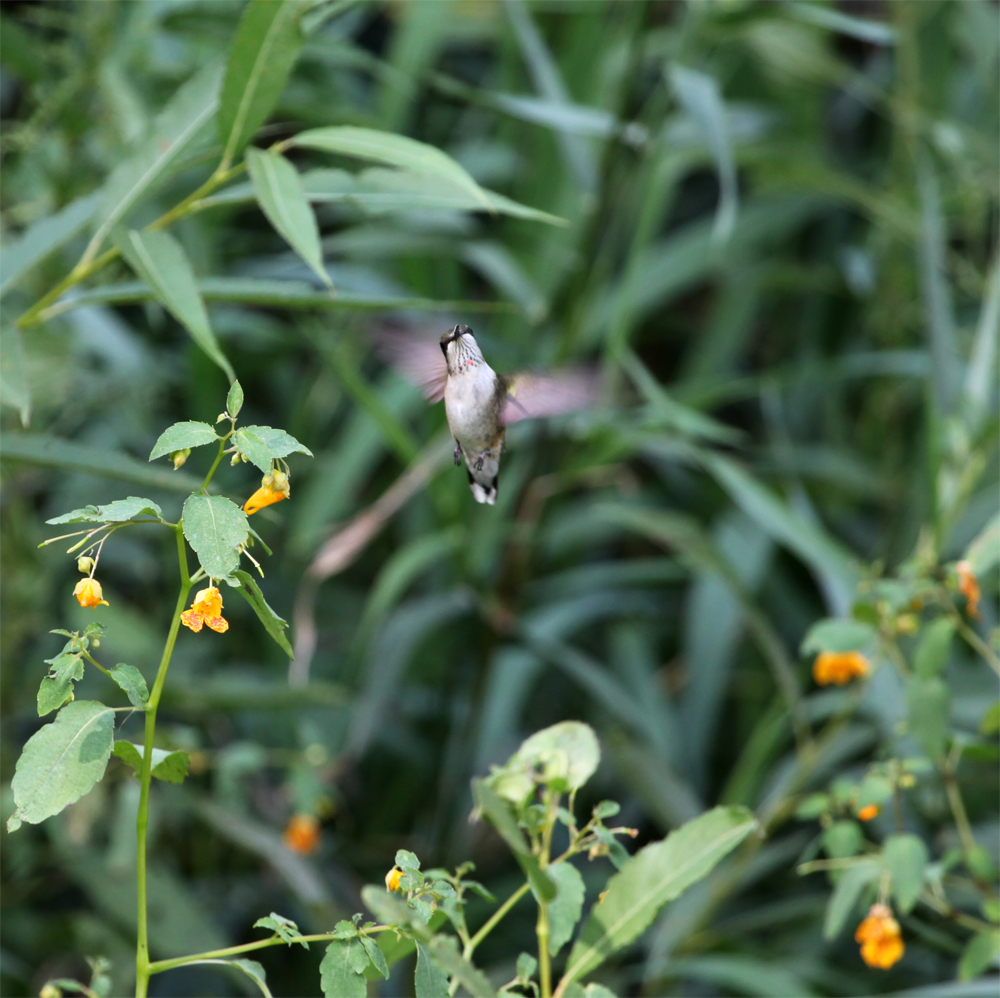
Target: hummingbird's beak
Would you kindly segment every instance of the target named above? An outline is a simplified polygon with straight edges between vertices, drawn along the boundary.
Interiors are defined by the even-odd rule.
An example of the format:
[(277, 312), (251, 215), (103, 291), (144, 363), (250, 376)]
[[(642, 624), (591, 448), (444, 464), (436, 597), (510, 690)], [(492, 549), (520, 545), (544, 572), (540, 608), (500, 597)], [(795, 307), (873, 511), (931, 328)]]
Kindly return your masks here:
[(442, 336), (440, 340), (440, 345), (442, 350), (446, 355), (448, 345), (455, 341), (466, 333), (471, 333), (471, 329), (467, 325), (458, 324)]

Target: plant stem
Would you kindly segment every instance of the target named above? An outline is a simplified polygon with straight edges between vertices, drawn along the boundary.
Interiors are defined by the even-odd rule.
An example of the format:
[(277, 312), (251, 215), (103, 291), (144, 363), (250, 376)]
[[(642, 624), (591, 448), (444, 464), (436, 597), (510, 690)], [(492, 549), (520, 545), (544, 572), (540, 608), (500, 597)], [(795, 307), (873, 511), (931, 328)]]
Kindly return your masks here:
[(547, 905), (544, 900), (539, 899), (538, 906), (538, 919), (536, 925), (536, 932), (538, 940), (539, 966), (539, 971), (541, 998), (551, 998), (551, 968), (549, 948), (549, 938), (550, 932)]
[(508, 912), (530, 889), (530, 884), (526, 882), (508, 898), (476, 933), (470, 940), (463, 953), (464, 959), (469, 959), (482, 941), (496, 925)]
[(140, 796), (137, 820), (137, 870), (138, 926), (136, 956), (136, 998), (145, 998), (151, 969), (148, 946), (147, 896), (146, 883), (146, 848), (153, 747), (157, 710), (179, 629), (180, 619), (192, 584), (188, 570), (185, 542), (181, 522), (174, 528), (177, 541), (181, 587), (160, 663), (146, 710), (144, 747), (140, 778)]
[(200, 488), (201, 492), (206, 489), (216, 470), (223, 456), (225, 441), (226, 437), (219, 440), (219, 447), (217, 455), (206, 476)]

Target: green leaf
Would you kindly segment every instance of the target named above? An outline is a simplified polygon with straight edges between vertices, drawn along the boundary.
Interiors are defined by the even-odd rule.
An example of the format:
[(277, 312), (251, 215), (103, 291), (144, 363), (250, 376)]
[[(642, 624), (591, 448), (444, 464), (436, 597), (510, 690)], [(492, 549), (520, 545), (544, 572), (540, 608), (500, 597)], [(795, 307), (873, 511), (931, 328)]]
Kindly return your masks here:
[(274, 228), (313, 271), (328, 288), (332, 289), (332, 283), (325, 268), (317, 223), (304, 191), (298, 174), (290, 162), (279, 154), (249, 148), (246, 154), (247, 167), (259, 205)]
[[(153, 747), (151, 776), (167, 782), (178, 784), (183, 782), (187, 775), (190, 756), (182, 750), (167, 751)], [(123, 740), (114, 741), (113, 754), (133, 768), (138, 776), (140, 774), (145, 747)]]
[(127, 695), (131, 704), (139, 709), (145, 709), (149, 696), (148, 689), (144, 678), (139, 670), (135, 667), (127, 664), (119, 663), (110, 673), (111, 677)]
[(909, 731), (931, 759), (938, 759), (943, 755), (950, 732), (950, 690), (940, 677), (924, 679), (914, 675), (907, 682), (907, 711)]
[(462, 957), (459, 952), (457, 940), (451, 936), (434, 935), (430, 940), (427, 947), (434, 962), (452, 978), (458, 980), (475, 998), (494, 998), (496, 993), (483, 973)]
[(239, 566), (239, 555), (238, 548), (246, 542), (249, 530), (246, 514), (229, 499), (219, 496), (206, 496), (196, 493), (189, 497), (183, 506), (183, 532), (208, 576), (213, 580), (228, 579)]
[(556, 897), (548, 904), (548, 911), (550, 928), (549, 945), (550, 955), (555, 956), (570, 939), (581, 916), (585, 893), (585, 886), (580, 872), (569, 862), (565, 861), (550, 865), (545, 872), (556, 885)]
[(282, 458), (296, 452), (312, 457), (312, 452), (295, 438), (283, 430), (267, 426), (256, 426), (252, 425), (245, 427), (245, 430), (261, 440), (272, 458)]
[(870, 625), (860, 621), (848, 619), (824, 619), (811, 626), (801, 645), (802, 655), (827, 651), (834, 652), (865, 651), (873, 644), (877, 636), (876, 629)]
[(239, 452), (245, 456), (248, 460), (266, 474), (271, 471), (272, 461), (270, 452), (263, 440), (247, 427), (235, 431), (232, 439)]
[(577, 980), (596, 968), (614, 952), (637, 938), (650, 923), (664, 903), (675, 898), (710, 871), (757, 827), (757, 821), (747, 809), (740, 807), (718, 807), (681, 826), (664, 840), (646, 846), (628, 861), (622, 870), (611, 878), (602, 900), (595, 904), (569, 957), (563, 981)]
[(225, 959), (210, 958), (206, 959), (188, 961), (184, 966), (191, 966), (199, 964), (212, 964), (233, 967), (250, 977), (260, 989), (265, 998), (274, 998), (266, 983), (266, 973), (262, 965), (255, 961), (243, 958)]
[(486, 194), (461, 165), (437, 148), (404, 136), (376, 130), (351, 126), (332, 126), (307, 130), (299, 133), (292, 141), (297, 146), (373, 161), (436, 177), (472, 194), (489, 210), (491, 206)]
[(240, 585), (239, 590), (250, 605), (269, 634), (272, 638), (290, 658), (294, 657), (293, 649), (284, 632), (287, 627), (287, 622), (278, 616), (267, 603), (255, 579), (248, 573), (242, 570), (234, 570), (232, 575), (239, 580)]
[(440, 970), (432, 959), (428, 950), (422, 943), (416, 943), (417, 956), (414, 979), (414, 988), (415, 998), (448, 998), (448, 977)]
[(934, 621), (926, 627), (914, 658), (914, 670), (921, 679), (930, 679), (940, 674), (946, 665), (955, 628), (954, 624), (949, 618), (943, 617)]
[(81, 646), (73, 634), (59, 654), (46, 662), (50, 667), (49, 674), (42, 680), (37, 697), (38, 716), (43, 716), (72, 700), (74, 695), (73, 682), (78, 681), (82, 678), (84, 671)]
[(594, 774), (600, 761), (600, 746), (592, 728), (583, 722), (575, 721), (564, 721), (539, 731), (524, 741), (508, 765), (532, 769), (539, 768), (545, 781), (555, 781), (556, 789), (566, 792), (577, 790)]
[(0, 447), (4, 460), (24, 462), (31, 465), (83, 472), (87, 474), (127, 482), (131, 484), (187, 494), (199, 487), (200, 480), (186, 473), (148, 467), (146, 463), (138, 461), (125, 454), (98, 447), (91, 447), (41, 434), (7, 432), (0, 435)]
[(31, 405), (31, 393), (21, 331), (15, 326), (0, 328), (0, 402), (17, 410), (23, 427), (30, 423)]
[(864, 887), (879, 877), (881, 870), (880, 864), (873, 860), (863, 860), (845, 870), (838, 881), (827, 905), (824, 922), (823, 933), (825, 939), (832, 939), (839, 935), (846, 921), (854, 909)]
[[(1000, 560), (1000, 513), (997, 513), (971, 543), (965, 552), (964, 559), (970, 562), (974, 573), (977, 577), (981, 577), (991, 570)], [(997, 277), (998, 284), (1000, 284), (1000, 277)]]
[(824, 830), (822, 837), (823, 846), (830, 858), (839, 859), (853, 857), (860, 852), (864, 837), (861, 827), (858, 822), (851, 820), (841, 820), (833, 823)]
[(238, 380), (235, 380), (230, 387), (227, 397), (227, 411), (231, 417), (237, 417), (242, 408), (244, 400), (244, 392)]
[(929, 858), (927, 849), (922, 839), (913, 834), (899, 834), (889, 836), (884, 843), (884, 860), (891, 877), (893, 894), (900, 912), (907, 914), (912, 909), (924, 886), (925, 869)]
[(171, 172), (218, 109), (221, 66), (212, 64), (201, 70), (179, 88), (157, 118), (149, 136), (132, 156), (121, 161), (108, 178), (104, 186), (97, 214), (101, 221), (94, 233), (89, 249), (96, 250), (104, 239), (152, 187)]
[(295, 63), (303, 42), (298, 21), (304, 5), (294, 0), (252, 0), (245, 7), (229, 50), (224, 80), (222, 85), (218, 120), (226, 167), (232, 163), (272, 112)]
[(225, 373), (231, 382), (236, 379), (233, 369), (222, 352), (210, 325), (206, 309), (198, 289), (193, 270), (179, 242), (169, 233), (161, 231), (141, 231), (132, 230), (115, 230), (115, 240), (126, 260), (139, 277), (146, 281), (156, 297), (188, 331), (194, 340)]
[(368, 964), (369, 958), (359, 939), (355, 938), (347, 940), (334, 940), (328, 946), (320, 965), (322, 991), (325, 998), (364, 998), (367, 994), (367, 984), (363, 971)]
[(158, 438), (147, 460), (151, 461), (179, 450), (198, 447), (212, 443), (218, 442), (219, 437), (214, 428), (207, 423), (196, 421), (182, 421), (174, 424), (166, 429)]
[(360, 935), (359, 938), (363, 947), (369, 958), (370, 963), (379, 974), (385, 979), (389, 979), (389, 970), (384, 955), (374, 940), (367, 935)]
[(611, 800), (603, 800), (596, 805), (593, 811), (594, 815), (599, 819), (603, 819), (615, 816), (620, 812), (621, 807), (618, 802)]
[(55, 525), (59, 524), (80, 523), (126, 522), (139, 516), (148, 515), (162, 521), (162, 510), (154, 501), (145, 498), (130, 496), (123, 500), (117, 500), (105, 505), (97, 506), (91, 505), (48, 520), (46, 523)]
[(91, 701), (75, 701), (62, 708), (53, 722), (44, 726), (29, 739), (17, 763), (11, 786), (17, 808), (7, 823), (8, 831), (14, 831), (23, 821), (38, 823), (59, 812), (85, 794), (103, 777), (112, 748), (114, 720), (114, 711), (100, 703)]
[(310, 946), (303, 938), (295, 922), (272, 911), (269, 916), (258, 919), (253, 927), (269, 928), (283, 940), (289, 944), (298, 943), (308, 950)]
[(518, 956), (516, 964), (516, 971), (518, 979), (522, 981), (529, 981), (536, 972), (538, 965), (537, 959), (530, 954), (522, 952)]
[(409, 850), (401, 849), (395, 853), (395, 865), (404, 870), (415, 870), (419, 871), (421, 866), (419, 858)]
[(517, 860), (522, 867), (537, 897), (550, 901), (554, 898), (556, 890), (555, 885), (540, 868), (537, 859), (532, 853), (521, 832), (507, 802), (497, 794), (484, 779), (472, 779), (473, 795), (477, 805), (483, 812), (514, 853)]
[(1000, 931), (996, 930), (978, 932), (968, 942), (959, 961), (958, 976), (960, 981), (968, 981), (984, 972), (1000, 953)]
[(54, 214), (34, 222), (19, 238), (11, 242), (0, 251), (0, 295), (19, 280), (21, 276), (75, 236), (90, 220), (97, 209), (101, 195), (94, 193), (73, 201)]

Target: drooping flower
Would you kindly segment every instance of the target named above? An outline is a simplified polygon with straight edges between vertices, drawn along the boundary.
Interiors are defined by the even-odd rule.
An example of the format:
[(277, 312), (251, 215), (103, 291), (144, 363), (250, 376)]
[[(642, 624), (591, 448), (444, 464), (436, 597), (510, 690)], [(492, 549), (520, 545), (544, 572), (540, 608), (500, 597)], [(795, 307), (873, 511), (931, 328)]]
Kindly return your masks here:
[(818, 654), (814, 663), (813, 672), (814, 680), (820, 685), (827, 685), (831, 684), (844, 685), (856, 677), (866, 677), (870, 670), (867, 658), (859, 651), (837, 652), (825, 651)]
[(881, 969), (888, 969), (901, 959), (905, 950), (898, 921), (893, 916), (892, 910), (888, 906), (881, 904), (876, 904), (871, 907), (868, 915), (857, 928), (854, 939), (861, 944), (861, 956), (868, 966)]
[(394, 892), (398, 890), (402, 872), (397, 866), (393, 866), (386, 875), (385, 880), (386, 887), (390, 892)]
[(970, 562), (963, 560), (956, 563), (956, 569), (959, 581), (959, 590), (967, 602), (966, 606), (969, 617), (978, 618), (978, 604), (981, 594), (979, 585)]
[(290, 497), (290, 489), (288, 475), (283, 472), (276, 470), (262, 478), (261, 487), (248, 499), (243, 508), (245, 513), (250, 515), (269, 505), (282, 501)]
[(222, 616), (222, 598), (218, 587), (211, 586), (198, 592), (193, 600), (192, 607), (181, 614), (181, 622), (195, 632), (199, 632), (205, 624), (216, 632), (223, 633), (228, 629), (229, 623)]
[(305, 813), (299, 813), (292, 816), (283, 834), (283, 842), (291, 851), (303, 855), (307, 855), (315, 852), (319, 844), (320, 836), (320, 826), (318, 820), (312, 815)]
[(877, 816), (879, 812), (879, 808), (877, 804), (868, 804), (858, 810), (857, 817), (862, 821), (867, 821), (871, 820)]
[(103, 599), (102, 585), (95, 579), (89, 577), (80, 580), (74, 588), (73, 593), (82, 607), (89, 608), (99, 605), (109, 605), (107, 601)]

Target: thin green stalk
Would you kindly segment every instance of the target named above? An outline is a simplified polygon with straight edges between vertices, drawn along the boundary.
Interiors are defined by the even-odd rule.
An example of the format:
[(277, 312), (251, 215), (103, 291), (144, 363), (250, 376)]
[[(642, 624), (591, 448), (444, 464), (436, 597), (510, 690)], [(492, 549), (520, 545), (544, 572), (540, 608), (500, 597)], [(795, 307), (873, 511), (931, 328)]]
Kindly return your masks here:
[(185, 543), (182, 527), (179, 523), (175, 529), (181, 584), (175, 609), (154, 684), (146, 710), (144, 747), (140, 778), (140, 796), (137, 820), (137, 869), (138, 925), (136, 957), (136, 998), (145, 998), (150, 974), (148, 939), (146, 865), (146, 848), (153, 747), (157, 710), (181, 622), (180, 616), (184, 609), (192, 583), (189, 575)]
[(111, 672), (94, 659), (90, 653), (85, 650), (82, 654), (84, 658), (101, 671), (110, 677), (111, 676)]
[[(277, 936), (266, 939), (226, 948), (158, 961), (149, 964), (149, 975), (160, 973), (190, 963), (208, 959), (222, 958), (278, 945), (288, 945), (287, 941)], [(331, 941), (337, 938), (333, 933), (298, 936), (294, 942), (318, 942)], [(377, 925), (362, 930), (365, 935), (386, 931), (392, 927), (385, 925)]]
[(200, 487), (202, 491), (206, 489), (218, 466), (223, 456), (224, 451), (225, 441), (228, 437), (228, 436), (221, 439), (220, 438), (218, 452), (213, 463)]
[(547, 906), (545, 900), (539, 899), (538, 905), (539, 909), (536, 930), (538, 940), (539, 966), (539, 974), (541, 994), (541, 998), (551, 998), (552, 991), (551, 984), (551, 962), (549, 950), (549, 941), (550, 931)]

